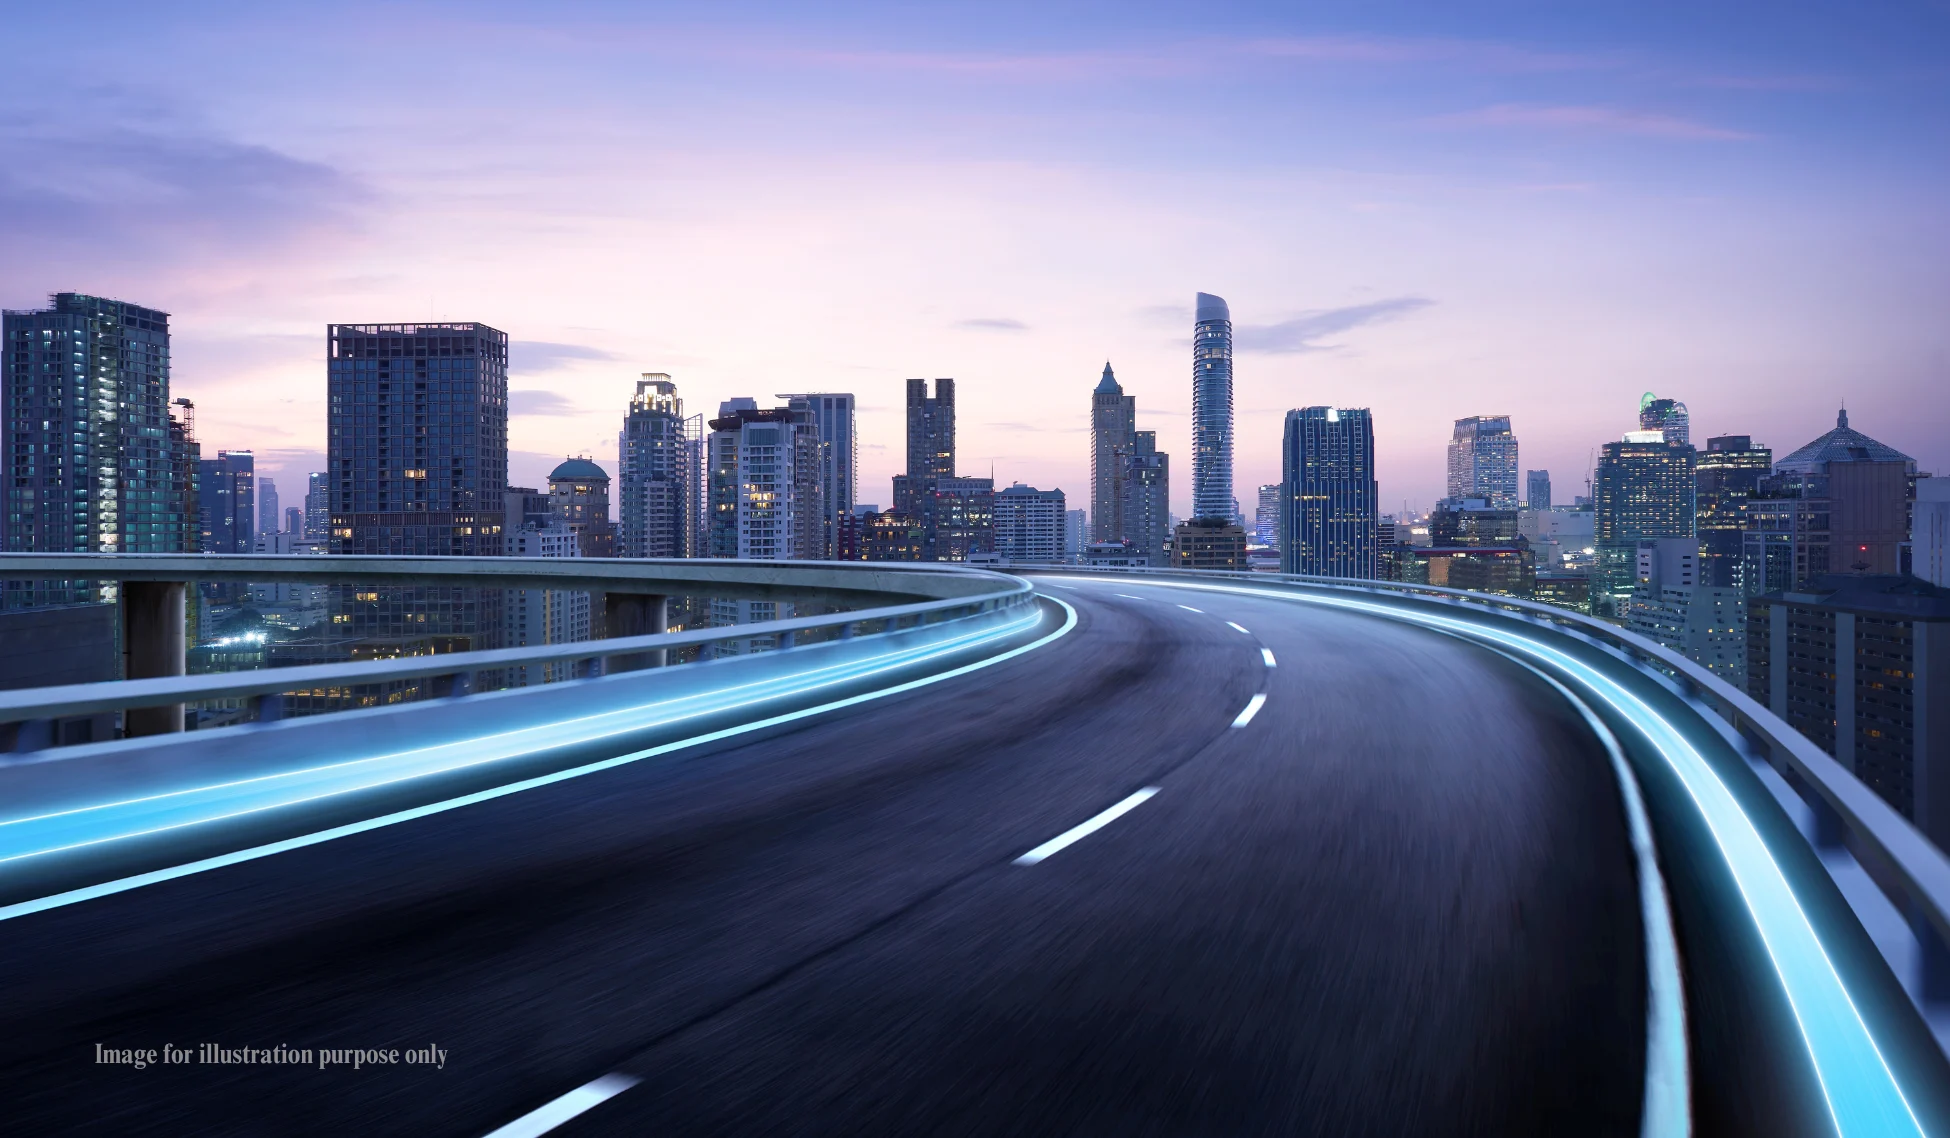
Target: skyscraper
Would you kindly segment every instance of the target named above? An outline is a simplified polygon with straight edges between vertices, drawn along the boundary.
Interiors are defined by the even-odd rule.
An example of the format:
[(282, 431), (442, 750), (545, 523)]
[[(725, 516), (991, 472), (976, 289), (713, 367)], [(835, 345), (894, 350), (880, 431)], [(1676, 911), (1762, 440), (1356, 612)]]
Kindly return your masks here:
[(1156, 449), (1156, 432), (1134, 430), (1128, 443), (1115, 453), (1116, 477), (1119, 497), (1115, 507), (1119, 531), (1105, 540), (1127, 540), (1152, 559), (1151, 564), (1162, 564), (1167, 540), (1171, 534), (1169, 503), (1169, 457)]
[(329, 475), (323, 471), (309, 474), (307, 491), (304, 501), (304, 526), (306, 539), (315, 542), (328, 541), (330, 537), (331, 493)]
[(1128, 448), (1135, 428), (1135, 397), (1125, 395), (1115, 378), (1110, 363), (1106, 362), (1100, 381), (1092, 393), (1091, 416), (1091, 480), (1089, 540), (1093, 542), (1121, 540), (1124, 536), (1118, 514), (1120, 492), (1116, 454), (1119, 450)]
[(275, 481), (267, 477), (258, 480), (256, 488), (257, 516), (256, 529), (257, 533), (276, 533), (281, 531), (281, 517), (282, 513)]
[(1641, 431), (1662, 431), (1667, 442), (1677, 444), (1689, 444), (1689, 415), (1685, 404), (1669, 398), (1656, 398), (1649, 390), (1641, 398), (1639, 415)]
[(922, 531), (923, 561), (960, 561), (972, 554), (993, 551), (993, 479), (956, 476), (954, 380), (947, 378), (936, 379), (936, 395), (929, 398), (925, 379), (907, 380), (907, 471), (893, 479), (894, 514), (917, 521)]
[[(19, 552), (183, 552), (187, 516), (196, 507), (183, 496), (189, 477), (189, 425), (171, 416), (169, 314), (125, 302), (74, 293), (57, 293), (43, 310), (6, 311), (0, 320), (0, 400), (9, 470), (4, 548)], [(64, 603), (92, 598), (76, 584), (9, 582), (9, 604)]]
[[(808, 409), (788, 407), (760, 409), (751, 398), (740, 397), (723, 403), (708, 435), (708, 556), (760, 560), (819, 559), (825, 556), (822, 450), (818, 426)], [(753, 619), (749, 613), (740, 613), (737, 622)]]
[(1593, 614), (1608, 616), (1620, 611), (1636, 586), (1636, 565), (1639, 542), (1649, 539), (1696, 536), (1695, 454), (1691, 445), (1667, 442), (1659, 430), (1628, 431), (1622, 441), (1603, 444), (1594, 482), (1593, 504), (1596, 551), (1591, 577), (1590, 601)]
[(1254, 541), (1260, 546), (1277, 547), (1278, 543), (1281, 484), (1266, 484), (1259, 487), (1253, 525)]
[(1221, 297), (1198, 292), (1196, 300), (1193, 354), (1193, 519), (1232, 519), (1238, 508), (1232, 489), (1233, 455), (1233, 333), (1228, 306)]
[(1032, 564), (1058, 563), (1064, 560), (1065, 497), (1061, 489), (1044, 491), (1018, 482), (994, 495), (995, 552), (1013, 562)]
[(1700, 586), (1712, 588), (1741, 588), (1743, 545), (1750, 520), (1748, 503), (1772, 468), (1772, 450), (1753, 444), (1750, 435), (1728, 435), (1708, 439), (1708, 449), (1697, 454), (1696, 525), (1700, 558)]
[(953, 378), (936, 378), (934, 397), (928, 396), (926, 379), (910, 378), (906, 383), (907, 464), (904, 476), (897, 477), (894, 484), (895, 512), (922, 520), (925, 481), (932, 478), (951, 477), (955, 474), (955, 391)]
[(215, 457), (200, 461), (198, 481), (200, 498), (201, 552), (235, 554), (252, 553), (257, 519), (254, 456), (252, 451), (219, 451)]
[(1480, 497), (1492, 509), (1507, 510), (1517, 508), (1518, 443), (1511, 431), (1510, 416), (1474, 416), (1455, 421), (1448, 451), (1447, 498), (1456, 501)]
[(856, 432), (854, 395), (846, 393), (779, 394), (790, 406), (803, 409), (811, 415), (823, 447), (820, 459), (824, 515), (822, 524), (826, 557), (836, 556), (838, 518), (852, 513), (857, 500)]
[(328, 472), (333, 479), (332, 552), (407, 555), (499, 555), (502, 551), (502, 492), (507, 483), (507, 334), (479, 323), (331, 325), (328, 329)]
[(684, 416), (682, 402), (668, 373), (644, 373), (637, 384), (619, 439), (619, 556), (634, 558), (670, 558), (700, 556), (698, 526), (699, 477), (703, 466), (701, 415)]
[[(331, 553), (418, 556), (502, 555), (505, 551), (503, 506), (507, 475), (507, 335), (482, 323), (330, 324), (327, 331), (329, 528)], [(356, 639), (381, 640), (385, 652), (416, 653), (496, 648), (504, 634), (501, 590), (451, 587), (335, 588), (334, 627)]]
[(1548, 470), (1532, 470), (1526, 472), (1526, 498), (1525, 507), (1531, 510), (1543, 511), (1552, 509), (1552, 495), (1550, 474)]
[(1065, 517), (1064, 562), (1073, 563), (1080, 559), (1087, 540), (1088, 527), (1086, 511), (1079, 509), (1066, 509)]
[(1288, 411), (1286, 416), (1283, 454), (1281, 571), (1287, 573), (1358, 578), (1375, 578), (1378, 543), (1378, 490), (1374, 465), (1373, 423), (1369, 410), (1318, 406)]

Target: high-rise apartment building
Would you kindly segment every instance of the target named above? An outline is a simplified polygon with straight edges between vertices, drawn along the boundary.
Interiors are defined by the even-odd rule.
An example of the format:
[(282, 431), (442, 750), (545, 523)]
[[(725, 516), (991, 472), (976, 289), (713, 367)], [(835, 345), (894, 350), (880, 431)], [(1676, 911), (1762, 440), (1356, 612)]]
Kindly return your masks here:
[(823, 491), (822, 448), (818, 425), (806, 409), (787, 407), (760, 409), (751, 398), (740, 397), (723, 403), (707, 437), (708, 489), (707, 553), (712, 557), (765, 560), (822, 559), (826, 554)]
[(256, 488), (257, 512), (256, 530), (260, 533), (276, 533), (281, 531), (282, 512), (276, 485), (273, 479), (267, 477), (258, 480)]
[[(171, 414), (169, 314), (125, 302), (75, 293), (57, 293), (45, 309), (9, 311), (0, 316), (0, 416), (9, 464), (4, 548), (17, 552), (182, 552), (196, 504), (184, 494), (193, 477), (193, 430), (188, 420)], [(94, 588), (54, 582), (8, 582), (8, 606), (68, 603), (97, 598)]]
[(1656, 398), (1649, 390), (1641, 398), (1639, 414), (1640, 427), (1642, 431), (1660, 430), (1669, 444), (1690, 444), (1689, 416), (1686, 404), (1669, 398)]
[(1373, 422), (1369, 410), (1317, 406), (1288, 411), (1285, 420), (1281, 498), (1281, 572), (1357, 579), (1377, 576), (1379, 504), (1374, 462)]
[(1135, 428), (1135, 397), (1124, 395), (1107, 360), (1099, 383), (1092, 393), (1091, 414), (1091, 483), (1089, 540), (1093, 542), (1117, 540), (1124, 536), (1118, 512), (1121, 489), (1118, 479), (1118, 453), (1129, 448)]
[(1115, 453), (1117, 496), (1115, 514), (1117, 531), (1110, 540), (1125, 540), (1152, 558), (1152, 564), (1161, 564), (1171, 532), (1169, 503), (1170, 483), (1168, 455), (1157, 450), (1155, 431), (1133, 431), (1128, 442)]
[(1548, 470), (1531, 470), (1526, 472), (1526, 495), (1525, 508), (1538, 511), (1547, 511), (1552, 509), (1552, 494), (1550, 474)]
[(1696, 526), (1699, 545), (1701, 586), (1713, 588), (1741, 588), (1744, 536), (1750, 524), (1748, 503), (1772, 468), (1772, 449), (1753, 443), (1750, 436), (1732, 435), (1709, 438), (1707, 448), (1696, 455)]
[(257, 520), (254, 454), (250, 451), (219, 451), (214, 458), (200, 460), (198, 480), (202, 552), (229, 554), (248, 553), (253, 551)]
[[(329, 536), (331, 553), (409, 556), (499, 556), (505, 552), (504, 490), (507, 485), (507, 334), (482, 323), (336, 324), (327, 328)], [(372, 651), (408, 654), (495, 648), (504, 634), (501, 590), (452, 587), (336, 588), (333, 627), (353, 641), (373, 641)]]
[(507, 334), (480, 323), (330, 325), (328, 329), (328, 473), (334, 482), (331, 522), (333, 552), (346, 554), (441, 555), (499, 555), (503, 550), (502, 492), (507, 483)]
[(1628, 431), (1622, 441), (1603, 444), (1594, 482), (1593, 523), (1596, 553), (1591, 573), (1590, 602), (1593, 614), (1607, 616), (1618, 614), (1636, 586), (1636, 562), (1639, 543), (1648, 539), (1695, 536), (1695, 455), (1691, 445), (1667, 442), (1661, 431)]
[(1044, 491), (1016, 482), (1011, 486), (994, 494), (995, 552), (1012, 562), (1030, 564), (1058, 563), (1064, 560), (1066, 502), (1061, 489)]
[(834, 557), (837, 546), (838, 519), (852, 513), (857, 501), (857, 443), (854, 395), (847, 393), (820, 393), (778, 395), (790, 406), (810, 414), (823, 447), (820, 462), (824, 509), (823, 528), (825, 548), (824, 557)]
[(698, 555), (698, 508), (703, 460), (703, 421), (701, 415), (686, 417), (674, 384), (667, 373), (644, 373), (637, 384), (619, 439), (618, 505), (618, 556), (633, 558), (678, 558)]
[(953, 378), (936, 378), (934, 396), (928, 396), (926, 379), (911, 378), (906, 381), (906, 444), (907, 464), (905, 474), (896, 478), (894, 484), (894, 511), (922, 520), (927, 480), (955, 476), (955, 388)]
[(972, 554), (994, 552), (993, 479), (956, 476), (954, 380), (937, 378), (934, 397), (928, 396), (925, 379), (907, 380), (907, 471), (893, 479), (894, 514), (918, 521), (923, 537), (923, 561), (962, 561)]
[(316, 542), (328, 542), (330, 537), (331, 493), (329, 475), (323, 471), (309, 474), (307, 491), (304, 501), (304, 527), (306, 540)]
[(1453, 501), (1480, 497), (1493, 509), (1517, 509), (1518, 442), (1512, 432), (1509, 416), (1473, 416), (1455, 421), (1447, 458), (1447, 497)]
[(1253, 533), (1255, 543), (1262, 546), (1278, 548), (1281, 498), (1281, 484), (1266, 484), (1259, 487), (1254, 518)]
[(1950, 592), (1909, 576), (1865, 574), (1825, 574), (1785, 591), (1772, 592), (1747, 601), (1747, 692), (1872, 788), (1941, 848), (1950, 849), (1950, 735), (1937, 720), (1950, 703)]
[(1222, 298), (1200, 292), (1196, 296), (1193, 354), (1193, 519), (1232, 519), (1238, 510), (1232, 488), (1234, 421), (1233, 394), (1233, 329), (1228, 305)]

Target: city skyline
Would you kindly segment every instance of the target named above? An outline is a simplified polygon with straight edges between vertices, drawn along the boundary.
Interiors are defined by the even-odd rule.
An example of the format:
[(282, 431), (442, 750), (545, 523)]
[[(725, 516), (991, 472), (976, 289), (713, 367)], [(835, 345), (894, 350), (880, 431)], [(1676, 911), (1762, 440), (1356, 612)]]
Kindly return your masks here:
[[(323, 326), (344, 321), (481, 319), (512, 334), (513, 482), (532, 485), (565, 453), (608, 457), (616, 415), (642, 371), (669, 372), (699, 407), (778, 385), (858, 393), (862, 497), (877, 498), (901, 465), (899, 380), (916, 373), (960, 377), (965, 463), (1084, 499), (1087, 423), (1067, 410), (1109, 356), (1166, 453), (1192, 454), (1183, 367), (1193, 290), (1226, 296), (1237, 324), (1235, 489), (1277, 479), (1281, 416), (1299, 405), (1372, 406), (1383, 503), (1428, 506), (1440, 493), (1446, 423), (1487, 410), (1513, 414), (1531, 467), (1553, 470), (1563, 498), (1579, 492), (1592, 447), (1629, 426), (1632, 402), (1648, 388), (1688, 403), (1697, 439), (1737, 432), (1774, 445), (1812, 436), (1841, 401), (1927, 470), (1950, 467), (1942, 297), (1950, 238), (1927, 204), (1941, 180), (1943, 76), (1919, 70), (1918, 45), (1942, 41), (1940, 16), (1819, 14), (1764, 26), (1701, 15), (1682, 44), (1654, 14), (1617, 11), (1523, 20), (1494, 13), (1335, 12), (1305, 20), (1244, 6), (1212, 36), (1165, 11), (1130, 12), (1114, 33), (1078, 15), (1031, 21), (843, 13), (818, 24), (761, 7), (735, 25), (613, 12), (389, 10), (398, 38), (361, 44), (359, 67), (339, 66), (361, 21), (228, 13), (221, 47), (182, 17), (109, 7), (100, 35), (74, 42), (51, 13), (19, 14), (22, 65), (0, 81), (21, 116), (3, 129), (16, 163), (6, 190), (0, 305), (30, 309), (61, 288), (126, 298), (173, 314), (175, 392), (198, 403), (206, 447), (254, 451), (266, 476), (296, 486), (324, 455)], [(427, 34), (458, 47), (451, 58), (518, 78), (486, 97), (439, 58), (419, 58), (407, 86), (364, 84)], [(1161, 143), (1195, 119), (1210, 134), (1209, 158), (1194, 171)], [(783, 86), (805, 93), (784, 121), (755, 113)], [(1189, 515), (1191, 479), (1181, 477), (1173, 508)], [(494, 146), (458, 141), (494, 123)], [(120, 86), (76, 87), (108, 68)]]

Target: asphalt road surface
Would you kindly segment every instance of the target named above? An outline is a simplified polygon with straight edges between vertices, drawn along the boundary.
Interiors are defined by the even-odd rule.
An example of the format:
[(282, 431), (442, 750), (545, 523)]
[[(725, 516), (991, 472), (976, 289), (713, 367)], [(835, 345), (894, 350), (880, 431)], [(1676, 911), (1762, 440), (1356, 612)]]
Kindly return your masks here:
[[(1637, 886), (1619, 795), (1600, 744), (1543, 682), (1481, 648), (1388, 621), (1286, 602), (1082, 579), (1044, 578), (1081, 616), (1071, 635), (1013, 661), (772, 734), (630, 765), (410, 822), (0, 924), (0, 1133), (484, 1135), (542, 1108), (563, 1115), (593, 1100), (590, 1081), (615, 1092), (551, 1134), (1636, 1134), (1643, 1078), (1645, 994)], [(362, 1067), (196, 1063), (202, 1046), (398, 1050), (402, 1061)], [(98, 1061), (96, 1048), (189, 1050), (193, 1061), (135, 1067)], [(442, 1051), (438, 1066), (402, 1060), (428, 1046)]]

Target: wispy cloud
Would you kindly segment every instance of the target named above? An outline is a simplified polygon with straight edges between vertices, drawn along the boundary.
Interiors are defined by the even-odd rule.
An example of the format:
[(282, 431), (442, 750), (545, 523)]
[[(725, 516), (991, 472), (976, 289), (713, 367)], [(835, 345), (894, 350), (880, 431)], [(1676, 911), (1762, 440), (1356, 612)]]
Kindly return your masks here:
[(1513, 128), (1617, 134), (1695, 141), (1742, 140), (1757, 137), (1751, 134), (1677, 116), (1598, 105), (1543, 105), (1510, 103), (1433, 117), (1425, 121), (1437, 126), (1463, 128)]
[(15, 254), (53, 252), (64, 266), (121, 265), (131, 258), (154, 254), (166, 259), (258, 258), (293, 241), (322, 232), (344, 235), (356, 228), (356, 217), (374, 196), (361, 181), (329, 165), (175, 123), (112, 123), (102, 108), (88, 108), (78, 115), (0, 117), (0, 149), (8, 158), (0, 168), (0, 241)]
[(1349, 331), (1360, 326), (1401, 318), (1431, 306), (1435, 302), (1421, 297), (1397, 297), (1354, 306), (1309, 311), (1289, 320), (1267, 325), (1240, 325), (1235, 327), (1235, 343), (1240, 350), (1276, 354), (1286, 354), (1331, 350), (1332, 346), (1318, 343), (1322, 338)]
[(510, 372), (537, 373), (555, 370), (579, 360), (609, 360), (617, 358), (613, 353), (584, 345), (539, 341), (511, 341), (510, 346)]
[(1028, 330), (1029, 326), (1024, 322), (1010, 318), (971, 318), (955, 322), (955, 327), (972, 330), (1016, 332)]
[(555, 392), (543, 390), (515, 390), (509, 392), (509, 413), (513, 416), (564, 416), (576, 414), (578, 409), (568, 400)]

